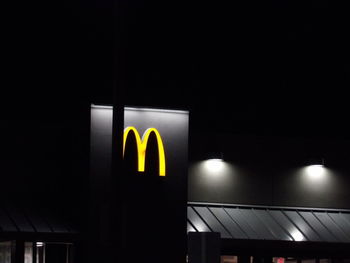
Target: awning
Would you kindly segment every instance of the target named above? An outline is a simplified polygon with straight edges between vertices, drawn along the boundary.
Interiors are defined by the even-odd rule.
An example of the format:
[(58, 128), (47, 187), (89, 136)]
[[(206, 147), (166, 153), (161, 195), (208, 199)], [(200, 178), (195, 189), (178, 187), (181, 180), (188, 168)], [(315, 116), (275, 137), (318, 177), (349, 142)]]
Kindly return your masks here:
[(15, 207), (7, 207), (5, 208), (0, 208), (0, 238), (9, 237), (13, 238), (20, 237), (27, 237), (33, 239), (41, 238), (48, 239), (54, 239), (62, 237), (69, 239), (73, 235), (77, 234), (77, 232), (73, 226), (61, 217), (54, 216), (52, 213), (40, 213), (33, 209), (19, 209)]
[(304, 241), (317, 242), (340, 243), (350, 243), (350, 210), (319, 209), (303, 208), (279, 207), (249, 206), (218, 204), (195, 203), (188, 203), (188, 227), (187, 231), (202, 232), (219, 232), (222, 239), (259, 240), (284, 241)]

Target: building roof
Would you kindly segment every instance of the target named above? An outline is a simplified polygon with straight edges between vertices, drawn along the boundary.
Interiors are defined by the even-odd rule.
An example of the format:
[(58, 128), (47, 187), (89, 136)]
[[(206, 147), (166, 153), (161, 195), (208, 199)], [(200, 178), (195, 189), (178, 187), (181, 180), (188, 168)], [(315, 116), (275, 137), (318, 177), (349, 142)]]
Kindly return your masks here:
[(9, 207), (3, 208), (3, 206), (0, 210), (0, 237), (11, 237), (15, 238), (21, 236), (21, 237), (25, 236), (34, 239), (42, 238), (45, 239), (50, 239), (54, 236), (66, 237), (71, 236), (77, 233), (76, 229), (69, 223), (61, 217), (58, 217), (51, 213), (40, 213), (33, 209), (19, 209), (15, 207)]
[(298, 241), (340, 243), (350, 243), (350, 210), (344, 210), (325, 209), (311, 208), (275, 207), (215, 204), (197, 203), (188, 203), (188, 227), (187, 231), (204, 232), (219, 232), (222, 239), (262, 240), (281, 241), (289, 241), (293, 242)]

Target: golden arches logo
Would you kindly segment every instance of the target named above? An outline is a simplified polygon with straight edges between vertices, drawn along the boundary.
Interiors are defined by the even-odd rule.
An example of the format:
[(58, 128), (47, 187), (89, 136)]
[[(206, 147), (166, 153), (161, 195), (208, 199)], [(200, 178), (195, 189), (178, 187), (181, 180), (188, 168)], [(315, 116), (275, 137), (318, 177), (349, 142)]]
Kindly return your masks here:
[(156, 136), (158, 146), (159, 164), (159, 175), (161, 176), (165, 176), (166, 174), (166, 168), (165, 153), (162, 139), (160, 134), (157, 129), (153, 128), (150, 128), (146, 130), (141, 139), (140, 135), (135, 127), (129, 126), (124, 129), (123, 144), (123, 157), (125, 152), (126, 141), (130, 132), (131, 132), (135, 135), (137, 148), (138, 158), (138, 171), (140, 172), (144, 172), (145, 170), (145, 166), (146, 152), (148, 140), (151, 133), (153, 132)]

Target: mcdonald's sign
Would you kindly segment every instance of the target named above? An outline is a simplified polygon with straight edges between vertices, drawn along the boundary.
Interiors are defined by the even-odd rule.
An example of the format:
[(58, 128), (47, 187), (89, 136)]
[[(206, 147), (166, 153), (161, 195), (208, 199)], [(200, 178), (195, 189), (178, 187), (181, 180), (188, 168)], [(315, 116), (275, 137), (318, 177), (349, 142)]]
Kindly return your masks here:
[[(185, 262), (187, 236), (186, 231), (186, 220), (188, 156), (189, 112), (180, 110), (138, 107), (124, 107), (124, 117), (120, 108), (117, 112), (117, 116), (113, 116), (113, 107), (101, 105), (91, 105), (90, 132), (90, 184), (91, 193), (92, 201), (107, 200), (110, 204), (102, 209), (100, 205), (92, 205), (91, 216), (91, 225), (95, 230), (93, 234), (101, 232), (103, 239), (117, 233), (119, 242), (114, 248), (126, 252), (132, 252), (136, 248), (132, 238), (137, 236), (142, 245), (141, 251), (145, 262), (164, 262), (164, 258), (170, 263)], [(101, 217), (112, 221), (117, 220), (114, 224), (103, 225), (99, 223)], [(140, 215), (147, 215), (145, 220), (140, 220)], [(104, 242), (98, 242), (99, 247), (104, 248)], [(113, 123), (116, 119), (118, 123), (114, 130)], [(124, 159), (124, 165), (119, 161), (120, 157)], [(127, 229), (128, 231), (120, 231), (117, 229)], [(160, 230), (154, 235), (156, 229)]]
[(145, 172), (145, 167), (146, 153), (149, 136), (153, 133), (156, 137), (158, 147), (159, 165), (159, 176), (166, 176), (166, 164), (164, 147), (163, 143), (162, 138), (159, 132), (156, 128), (149, 128), (143, 133), (142, 138), (136, 128), (132, 126), (124, 128), (123, 143), (123, 156), (124, 156), (126, 144), (127, 139), (130, 133), (133, 133), (136, 139), (137, 154), (138, 162), (138, 172)]

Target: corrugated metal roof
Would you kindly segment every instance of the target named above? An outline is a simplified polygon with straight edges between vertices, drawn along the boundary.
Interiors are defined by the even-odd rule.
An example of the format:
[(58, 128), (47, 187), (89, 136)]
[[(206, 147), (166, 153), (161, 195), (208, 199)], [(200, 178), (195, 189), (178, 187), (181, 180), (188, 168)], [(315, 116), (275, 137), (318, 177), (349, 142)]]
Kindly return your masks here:
[(350, 210), (319, 209), (303, 208), (281, 207), (247, 206), (219, 204), (199, 203), (188, 203), (188, 232), (192, 231), (201, 232), (219, 232), (224, 239), (241, 239), (264, 240), (298, 241), (331, 242), (350, 243)]
[(72, 234), (76, 234), (77, 232), (68, 223), (61, 219), (53, 217), (49, 215), (43, 215), (33, 210), (28, 211), (28, 210), (13, 208), (15, 207), (9, 207), (6, 209), (0, 207), (0, 233), (34, 233), (47, 234), (51, 233)]

